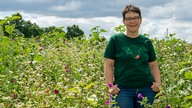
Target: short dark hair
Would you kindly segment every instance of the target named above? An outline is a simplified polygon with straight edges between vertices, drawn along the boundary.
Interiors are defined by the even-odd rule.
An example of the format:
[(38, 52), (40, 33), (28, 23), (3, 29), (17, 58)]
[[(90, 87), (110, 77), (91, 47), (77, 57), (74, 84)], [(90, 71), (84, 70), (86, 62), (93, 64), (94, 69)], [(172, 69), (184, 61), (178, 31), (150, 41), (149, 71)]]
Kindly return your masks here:
[(129, 5), (125, 6), (125, 7), (122, 12), (123, 19), (125, 19), (125, 14), (129, 12), (131, 12), (138, 13), (141, 18), (141, 13), (140, 9), (136, 6), (132, 5)]

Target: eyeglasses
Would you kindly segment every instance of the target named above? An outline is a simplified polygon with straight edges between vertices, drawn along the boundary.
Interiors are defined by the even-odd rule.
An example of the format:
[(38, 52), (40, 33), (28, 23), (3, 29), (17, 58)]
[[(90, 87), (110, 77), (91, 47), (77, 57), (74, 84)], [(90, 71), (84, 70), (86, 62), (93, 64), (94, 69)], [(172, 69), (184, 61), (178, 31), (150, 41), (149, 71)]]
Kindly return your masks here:
[(140, 16), (136, 16), (132, 18), (131, 17), (125, 18), (125, 21), (130, 22), (133, 20), (135, 22), (137, 22), (140, 18)]

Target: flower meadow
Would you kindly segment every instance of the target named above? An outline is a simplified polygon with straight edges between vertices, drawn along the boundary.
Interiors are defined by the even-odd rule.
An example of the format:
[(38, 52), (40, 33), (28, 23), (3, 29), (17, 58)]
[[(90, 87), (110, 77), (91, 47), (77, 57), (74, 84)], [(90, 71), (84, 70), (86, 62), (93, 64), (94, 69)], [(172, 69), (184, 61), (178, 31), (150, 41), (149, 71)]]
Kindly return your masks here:
[[(106, 85), (103, 73), (103, 53), (108, 40), (100, 39), (102, 30), (98, 32), (91, 32), (92, 37), (88, 38), (80, 38), (66, 39), (65, 34), (61, 34), (57, 31), (45, 34), (41, 36), (29, 38), (0, 36), (0, 107), (5, 108), (107, 108), (111, 104), (108, 100), (109, 95), (107, 85)], [(154, 104), (149, 106), (153, 108), (192, 108), (192, 44), (168, 35), (163, 39), (159, 40), (154, 38), (152, 39), (157, 55), (159, 65), (161, 72), (162, 81), (161, 92), (157, 94)], [(140, 93), (139, 98), (146, 98), (141, 95)], [(143, 101), (141, 103), (145, 104)]]

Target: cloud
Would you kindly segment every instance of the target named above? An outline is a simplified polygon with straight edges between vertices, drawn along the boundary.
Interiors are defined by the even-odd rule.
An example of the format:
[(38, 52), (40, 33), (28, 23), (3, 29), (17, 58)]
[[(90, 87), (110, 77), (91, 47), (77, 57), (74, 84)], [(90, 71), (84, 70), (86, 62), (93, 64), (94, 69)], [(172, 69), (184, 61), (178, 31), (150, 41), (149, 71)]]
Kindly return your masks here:
[(173, 17), (169, 19), (155, 19), (157, 20), (145, 18), (143, 19), (143, 23), (141, 27), (143, 32), (148, 34), (152, 36), (150, 37), (156, 37), (160, 38), (164, 37), (167, 29), (169, 29), (170, 34), (171, 33), (176, 32), (172, 29), (174, 28), (175, 18)]
[(113, 17), (105, 17), (89, 18), (65, 18), (53, 16), (45, 16), (35, 15), (40, 17), (30, 17), (32, 16), (24, 13), (23, 14), (23, 18), (24, 16), (25, 20), (29, 20), (34, 23), (42, 27), (55, 26), (59, 27), (63, 26), (66, 30), (66, 27), (74, 25), (78, 25), (85, 33), (87, 35), (89, 35), (90, 29), (96, 26), (101, 26), (99, 27), (108, 31), (105, 35), (108, 38), (113, 32), (114, 34), (114, 27), (119, 25), (123, 23), (121, 23), (121, 18)]
[[(43, 27), (54, 26), (52, 25), (59, 27), (64, 26), (65, 29), (65, 31), (67, 26), (77, 25), (84, 31), (86, 35), (89, 35), (91, 28), (95, 27), (96, 26), (101, 26), (99, 27), (108, 31), (109, 32), (102, 34), (108, 39), (113, 33), (114, 35), (114, 29), (115, 27), (123, 24), (122, 21), (122, 19), (117, 17), (106, 17), (86, 18), (65, 18), (53, 16), (48, 16), (34, 15), (39, 17), (31, 17), (31, 15), (26, 15), (28, 14), (23, 13), (26, 20), (30, 20), (30, 21), (38, 24), (39, 26)], [(143, 21), (141, 25), (140, 32), (141, 34), (145, 33), (149, 34), (151, 38), (155, 38), (161, 39), (165, 37), (168, 28), (168, 32), (171, 33), (176, 33), (176, 37), (187, 41), (192, 43), (192, 34), (191, 36), (192, 27), (191, 29), (192, 21), (185, 22), (177, 21), (174, 16), (172, 18), (168, 19), (155, 19), (157, 20), (147, 18), (143, 18)]]
[(146, 3), (146, 0), (105, 0), (103, 3), (103, 0), (97, 0), (93, 2), (93, 0), (56, 0), (58, 1), (52, 0), (15, 0), (11, 2), (9, 1), (2, 1), (0, 4), (0, 10), (3, 11), (23, 11), (27, 13), (41, 14), (51, 16), (65, 17), (72, 18), (86, 18), (101, 17), (105, 17), (112, 16), (121, 18), (121, 12), (125, 5), (132, 4), (136, 5), (140, 7), (143, 15), (143, 17), (147, 17), (155, 19), (163, 19), (170, 18), (174, 15), (177, 19), (178, 20), (191, 20), (192, 18), (192, 11), (190, 11), (191, 6), (192, 2), (191, 0), (179, 1), (181, 0), (148, 0)]
[(76, 2), (78, 1), (74, 2), (76, 1), (71, 1), (63, 5), (57, 5), (51, 6), (51, 9), (49, 10), (58, 11), (74, 11), (78, 10), (81, 6), (82, 5), (81, 2)]
[(192, 20), (192, 11), (188, 10), (192, 7), (188, 4), (192, 4), (192, 1), (190, 0), (186, 0), (182, 2), (179, 0), (174, 0), (176, 1), (169, 2), (165, 4), (159, 5), (151, 6), (151, 8), (146, 7), (145, 10), (144, 8), (146, 15), (147, 13), (147, 17), (155, 19), (165, 19), (170, 18), (174, 15), (177, 20)]
[(192, 43), (192, 35), (191, 33), (192, 29), (191, 25), (192, 27), (192, 21), (181, 21), (175, 20), (177, 19), (173, 16), (172, 18), (168, 19), (155, 19), (157, 20), (151, 19), (146, 19), (148, 18), (143, 19), (143, 23), (141, 27), (141, 33), (145, 33), (149, 34), (151, 38), (158, 37), (156, 38), (160, 39), (164, 38), (168, 31), (169, 34), (170, 33), (176, 33), (176, 38), (183, 39), (181, 40), (186, 40), (188, 42)]
[(175, 21), (173, 25), (174, 26), (173, 29), (176, 34), (176, 37), (187, 41), (191, 43), (192, 43), (192, 32), (191, 34), (192, 28), (192, 21)]
[(43, 3), (51, 1), (52, 0), (15, 0), (16, 2), (25, 3), (42, 3), (43, 1)]

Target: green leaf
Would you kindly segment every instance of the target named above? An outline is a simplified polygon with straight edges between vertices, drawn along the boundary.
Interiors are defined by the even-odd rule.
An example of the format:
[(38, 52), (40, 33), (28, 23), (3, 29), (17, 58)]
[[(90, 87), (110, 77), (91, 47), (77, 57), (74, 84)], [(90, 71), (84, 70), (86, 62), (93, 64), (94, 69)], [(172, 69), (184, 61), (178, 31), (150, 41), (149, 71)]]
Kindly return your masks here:
[(3, 75), (0, 75), (0, 78), (5, 78), (7, 76)]
[(15, 29), (15, 25), (6, 25), (5, 27), (5, 31), (10, 35), (12, 35), (13, 30)]
[(62, 98), (62, 96), (59, 92), (58, 96), (61, 98)]
[(19, 19), (22, 17), (20, 16), (12, 16), (10, 20), (15, 21), (13, 20)]
[(0, 25), (2, 25), (6, 23), (6, 20), (1, 20), (0, 23)]
[(3, 28), (0, 24), (0, 36), (4, 36)]
[(185, 99), (188, 99), (186, 100), (191, 99), (192, 99), (192, 95), (188, 96), (186, 96)]
[(79, 93), (79, 90), (76, 88), (72, 88), (68, 89), (68, 90), (75, 93)]
[(34, 57), (34, 60), (41, 62), (45, 59), (44, 58), (42, 55), (38, 54), (37, 53)]
[(102, 32), (108, 32), (104, 29), (99, 30)]
[(90, 89), (94, 84), (94, 82), (91, 83), (86, 86), (86, 89)]
[(192, 79), (192, 72), (185, 72), (185, 75), (184, 73), (185, 78), (186, 78), (190, 80)]

